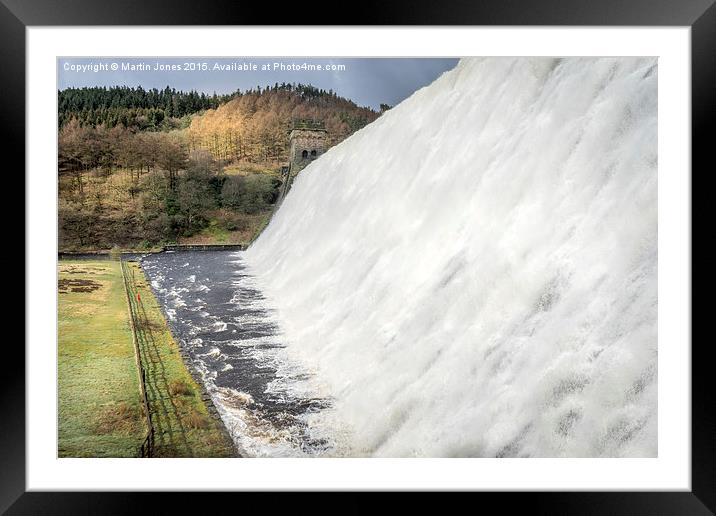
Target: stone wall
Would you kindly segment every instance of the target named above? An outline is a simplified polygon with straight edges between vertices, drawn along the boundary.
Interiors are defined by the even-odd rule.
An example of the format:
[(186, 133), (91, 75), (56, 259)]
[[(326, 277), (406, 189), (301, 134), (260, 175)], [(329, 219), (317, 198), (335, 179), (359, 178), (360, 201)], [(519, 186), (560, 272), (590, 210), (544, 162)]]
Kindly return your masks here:
[(293, 129), (289, 135), (290, 145), (290, 158), (294, 168), (299, 169), (303, 168), (309, 163), (320, 156), (326, 149), (326, 131), (321, 129)]

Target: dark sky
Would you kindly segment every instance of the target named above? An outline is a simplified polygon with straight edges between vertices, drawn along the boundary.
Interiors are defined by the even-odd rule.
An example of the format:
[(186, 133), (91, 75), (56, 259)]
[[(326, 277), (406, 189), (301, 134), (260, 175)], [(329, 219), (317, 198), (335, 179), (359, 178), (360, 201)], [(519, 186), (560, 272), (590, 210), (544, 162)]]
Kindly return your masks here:
[[(169, 87), (187, 91), (192, 89), (210, 94), (215, 92), (219, 94), (285, 82), (309, 84), (328, 90), (333, 89), (341, 96), (351, 99), (359, 105), (378, 108), (381, 103), (395, 105), (457, 64), (458, 59), (450, 58), (254, 58), (247, 57), (231, 58), (121, 58), (58, 58), (58, 90), (70, 87), (123, 85), (135, 87), (141, 85), (144, 89)], [(345, 67), (334, 70), (304, 69), (304, 63), (310, 67), (332, 65)], [(177, 67), (181, 69), (154, 70), (156, 63), (166, 67)], [(256, 65), (256, 70), (242, 70), (239, 65)], [(184, 70), (184, 63), (193, 63), (195, 70)], [(133, 70), (121, 69), (127, 65), (142, 65)], [(72, 70), (79, 65), (90, 65), (85, 70)], [(238, 69), (219, 69), (234, 64)], [(292, 64), (300, 69), (287, 69)]]

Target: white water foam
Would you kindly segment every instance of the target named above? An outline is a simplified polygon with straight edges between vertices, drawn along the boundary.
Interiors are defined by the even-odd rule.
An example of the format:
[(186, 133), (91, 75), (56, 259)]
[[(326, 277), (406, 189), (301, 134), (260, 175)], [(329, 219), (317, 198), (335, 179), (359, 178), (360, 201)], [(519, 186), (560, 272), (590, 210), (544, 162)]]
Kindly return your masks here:
[(467, 60), (319, 158), (298, 176), (288, 197), (245, 258), (277, 313), (289, 351), (317, 376), (334, 400), (333, 409), (311, 415), (311, 424), (342, 435), (336, 454), (371, 456), (656, 456), (657, 448), (657, 60), (652, 58), (488, 58)]

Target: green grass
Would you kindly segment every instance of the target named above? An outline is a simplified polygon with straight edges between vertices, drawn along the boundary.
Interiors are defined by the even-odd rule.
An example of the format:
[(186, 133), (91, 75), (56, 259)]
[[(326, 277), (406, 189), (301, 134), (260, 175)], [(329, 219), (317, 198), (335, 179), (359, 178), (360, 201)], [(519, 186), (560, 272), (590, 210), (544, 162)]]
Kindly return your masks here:
[[(76, 261), (64, 260), (59, 263), (58, 355), (59, 422), (58, 453), (60, 457), (135, 457), (146, 434), (145, 419), (142, 406), (126, 299), (119, 261)], [(201, 397), (201, 391), (186, 368), (159, 306), (138, 266), (130, 263), (135, 281), (134, 299), (139, 291), (142, 305), (135, 305), (139, 323), (140, 347), (147, 374), (148, 395), (155, 429), (156, 456), (228, 457), (233, 455), (233, 449), (221, 422), (211, 417)]]
[[(118, 262), (104, 261), (62, 261), (59, 265), (59, 280), (72, 281), (75, 286), (69, 285), (58, 294), (58, 370), (59, 418), (58, 453), (60, 457), (134, 457), (144, 436), (145, 429), (143, 424), (136, 367), (124, 291)], [(98, 288), (91, 290), (94, 286), (77, 285), (77, 280), (93, 282)]]
[(239, 236), (237, 235), (232, 235), (233, 232), (220, 225), (219, 221), (215, 219), (210, 221), (208, 227), (204, 228), (197, 236), (209, 239), (213, 243), (230, 243), (233, 236)]

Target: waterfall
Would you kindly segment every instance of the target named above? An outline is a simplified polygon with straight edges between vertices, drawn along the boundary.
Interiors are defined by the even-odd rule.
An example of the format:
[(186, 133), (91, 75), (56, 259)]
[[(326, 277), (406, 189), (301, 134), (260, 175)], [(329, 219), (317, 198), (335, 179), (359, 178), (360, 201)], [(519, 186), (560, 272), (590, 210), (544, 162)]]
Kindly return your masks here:
[(345, 454), (355, 456), (420, 457), (652, 457), (657, 455), (657, 58), (468, 58), (303, 169), (264, 233), (245, 254), (245, 260), (277, 312), (288, 351), (315, 374), (333, 403), (317, 424), (340, 426), (350, 436)]

